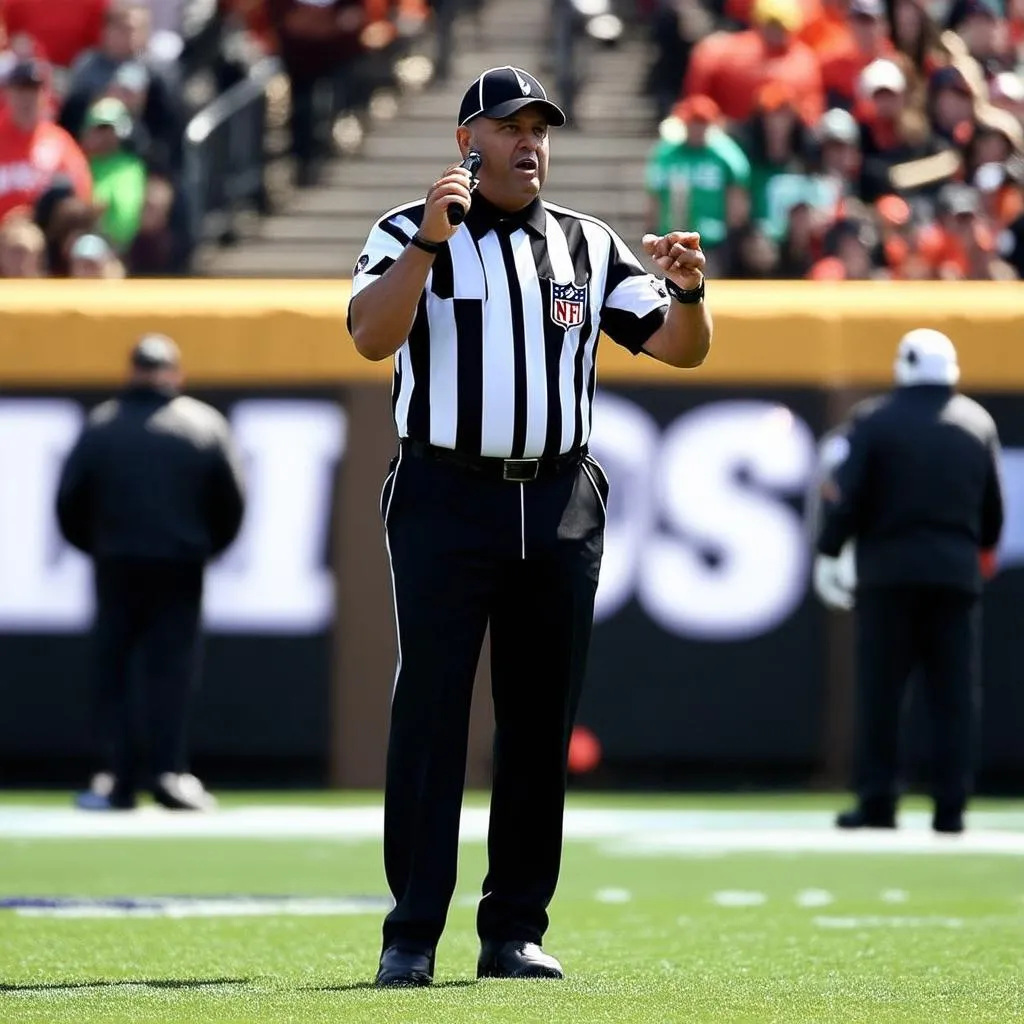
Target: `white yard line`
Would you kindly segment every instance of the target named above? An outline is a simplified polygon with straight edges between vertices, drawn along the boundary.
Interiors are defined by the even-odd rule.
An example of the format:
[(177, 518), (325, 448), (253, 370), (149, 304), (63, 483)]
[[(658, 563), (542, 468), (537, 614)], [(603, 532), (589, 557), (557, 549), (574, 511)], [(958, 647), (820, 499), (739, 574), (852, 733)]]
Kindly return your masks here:
[[(597, 841), (611, 855), (699, 856), (738, 852), (895, 853), (1024, 855), (1024, 813), (975, 813), (970, 816), (967, 831), (963, 836), (938, 836), (931, 832), (926, 811), (903, 814), (898, 831), (837, 831), (828, 812), (706, 811), (568, 809), (565, 817), (565, 839)], [(208, 814), (182, 814), (148, 806), (132, 812), (104, 813), (0, 804), (0, 840), (113, 838), (120, 839), (196, 838), (361, 841), (381, 840), (383, 811), (376, 807), (324, 808), (268, 805), (222, 809)], [(464, 842), (481, 842), (487, 838), (488, 810), (473, 807), (463, 812), (461, 836)]]

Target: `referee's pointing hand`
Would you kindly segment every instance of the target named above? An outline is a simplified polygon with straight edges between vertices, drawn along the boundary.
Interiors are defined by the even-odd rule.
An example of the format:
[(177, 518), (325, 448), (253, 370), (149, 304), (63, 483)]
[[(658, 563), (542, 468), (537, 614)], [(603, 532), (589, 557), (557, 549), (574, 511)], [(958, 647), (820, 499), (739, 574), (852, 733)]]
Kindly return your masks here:
[(662, 236), (647, 234), (642, 238), (642, 244), (645, 251), (666, 276), (681, 288), (688, 290), (698, 288), (702, 282), (706, 259), (700, 247), (700, 235), (695, 232), (674, 231)]
[(420, 230), (421, 236), (429, 242), (437, 243), (446, 241), (452, 237), (458, 229), (458, 225), (451, 225), (447, 218), (447, 207), (453, 203), (461, 206), (468, 212), (471, 201), (469, 172), (456, 163), (448, 167), (445, 172), (427, 191), (426, 204)]

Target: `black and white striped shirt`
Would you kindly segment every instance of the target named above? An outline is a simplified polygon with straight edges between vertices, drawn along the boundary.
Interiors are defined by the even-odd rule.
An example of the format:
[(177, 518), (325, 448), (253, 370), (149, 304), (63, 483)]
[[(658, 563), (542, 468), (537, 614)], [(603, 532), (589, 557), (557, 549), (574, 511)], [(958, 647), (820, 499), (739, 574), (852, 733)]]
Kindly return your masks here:
[[(471, 454), (509, 458), (531, 458), (567, 452), (588, 442), (596, 378), (595, 359), (600, 331), (635, 354), (663, 323), (670, 303), (662, 283), (646, 272), (615, 232), (600, 220), (538, 199), (517, 214), (504, 214), (477, 193), (465, 221), (434, 259), (408, 339), (395, 354), (392, 399), (398, 435)], [(389, 211), (372, 229), (353, 273), (352, 296), (374, 282), (397, 260), (422, 221), (425, 203), (421, 200)]]

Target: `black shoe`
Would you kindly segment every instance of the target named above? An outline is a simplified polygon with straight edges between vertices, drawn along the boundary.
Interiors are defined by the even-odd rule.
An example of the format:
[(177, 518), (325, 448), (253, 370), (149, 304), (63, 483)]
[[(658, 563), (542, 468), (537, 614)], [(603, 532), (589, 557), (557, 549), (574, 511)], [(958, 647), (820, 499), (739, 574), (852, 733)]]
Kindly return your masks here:
[(505, 942), (485, 942), (482, 947), (477, 970), (477, 978), (552, 979), (563, 979), (565, 975), (560, 963), (535, 943), (518, 940)]
[(888, 808), (874, 808), (860, 805), (852, 809), (841, 813), (836, 817), (836, 827), (847, 830), (868, 828), (877, 829), (896, 829), (895, 810)]
[(961, 834), (964, 830), (964, 811), (961, 804), (947, 804), (937, 803), (934, 810), (932, 825), (933, 830), (938, 833), (951, 834)]
[(153, 797), (156, 803), (170, 810), (209, 811), (216, 808), (217, 801), (193, 774), (164, 773), (159, 776), (153, 789)]
[(391, 946), (383, 951), (375, 981), (375, 986), (381, 988), (396, 988), (425, 987), (432, 984), (434, 969), (434, 954), (395, 946)]

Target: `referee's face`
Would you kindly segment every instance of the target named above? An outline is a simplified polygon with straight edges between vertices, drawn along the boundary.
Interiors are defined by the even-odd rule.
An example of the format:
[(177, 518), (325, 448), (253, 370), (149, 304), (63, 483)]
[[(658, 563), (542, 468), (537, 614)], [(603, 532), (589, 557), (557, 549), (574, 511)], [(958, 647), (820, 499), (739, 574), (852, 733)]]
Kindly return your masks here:
[(530, 203), (539, 193), (546, 179), (549, 155), (547, 122), (540, 109), (528, 106), (505, 118), (493, 119), (481, 116), (459, 131), (459, 141), (463, 153), (475, 148), (483, 158), (479, 177), (481, 193), (498, 207), (512, 211), (520, 209)]

